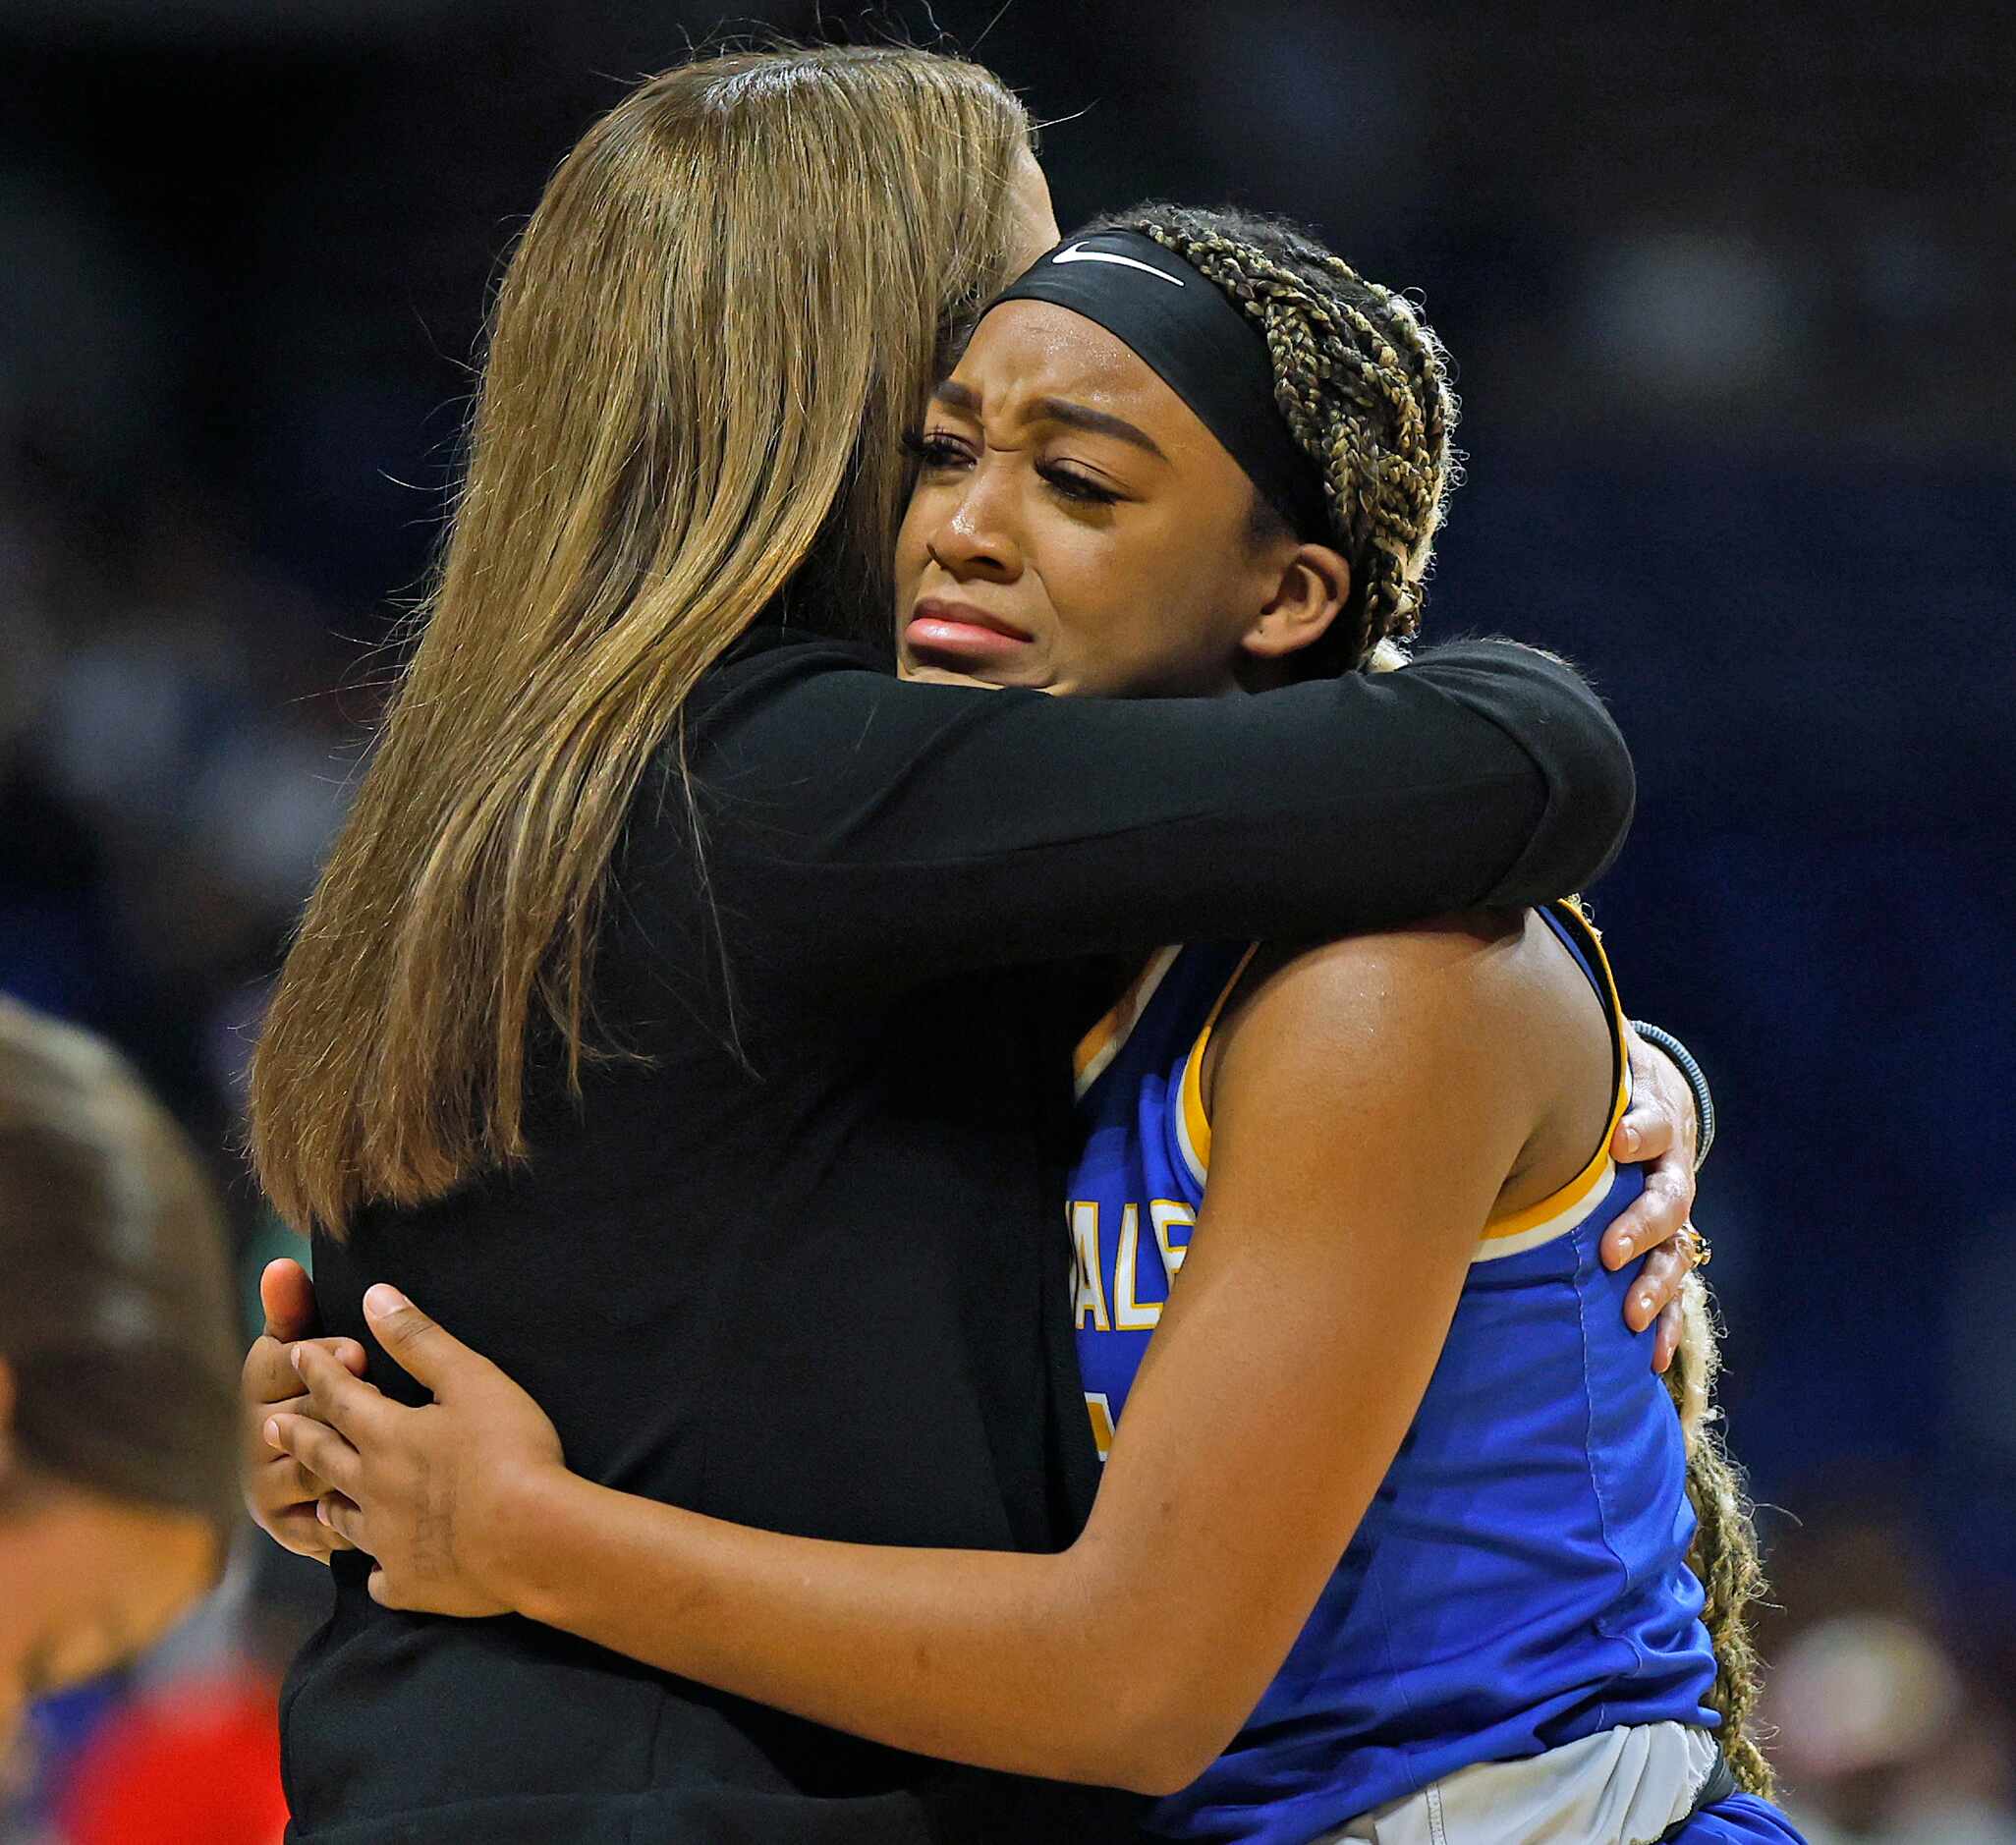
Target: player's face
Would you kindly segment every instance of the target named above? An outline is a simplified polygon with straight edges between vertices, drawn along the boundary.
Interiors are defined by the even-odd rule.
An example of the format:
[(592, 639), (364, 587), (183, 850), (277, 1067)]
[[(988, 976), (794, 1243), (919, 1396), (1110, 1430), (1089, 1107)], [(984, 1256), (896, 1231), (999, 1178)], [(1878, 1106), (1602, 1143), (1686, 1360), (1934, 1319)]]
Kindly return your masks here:
[(1250, 533), (1255, 491), (1244, 472), (1185, 402), (1123, 343), (1087, 318), (1049, 304), (1017, 300), (989, 312), (923, 420), (923, 467), (897, 543), (899, 668), (910, 678), (1115, 696), (1212, 695), (1237, 689), (1243, 640), (1280, 583), (1281, 561)]
[(204, 1522), (190, 1516), (131, 1507), (80, 1489), (15, 1482), (0, 1516), (0, 1761), (8, 1755), (28, 1700), (96, 1677), (153, 1642), (209, 1586), (216, 1543)]

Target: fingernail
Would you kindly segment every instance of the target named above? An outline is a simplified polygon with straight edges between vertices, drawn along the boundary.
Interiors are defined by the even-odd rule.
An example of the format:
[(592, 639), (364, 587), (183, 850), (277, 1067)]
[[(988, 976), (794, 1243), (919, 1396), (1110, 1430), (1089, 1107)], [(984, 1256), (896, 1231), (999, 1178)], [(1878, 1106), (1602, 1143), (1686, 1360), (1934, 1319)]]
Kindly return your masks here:
[(405, 1299), (397, 1290), (388, 1284), (375, 1284), (364, 1295), (364, 1305), (367, 1314), (374, 1317), (384, 1316), (407, 1306)]
[(1649, 1314), (1654, 1310), (1656, 1303), (1656, 1296), (1652, 1291), (1644, 1291), (1638, 1296), (1638, 1303), (1641, 1309)]
[(298, 1373), (302, 1371), (304, 1353), (304, 1346), (296, 1345), (289, 1350), (289, 1363)]
[(1628, 1232), (1620, 1235), (1617, 1239), (1617, 1246), (1621, 1254), (1621, 1259), (1628, 1260), (1635, 1252), (1636, 1245), (1634, 1236)]
[(263, 1428), (264, 1436), (269, 1445), (277, 1449), (282, 1447), (279, 1437), (277, 1419), (268, 1419), (265, 1423)]
[(1623, 1145), (1627, 1153), (1636, 1153), (1642, 1145), (1642, 1137), (1640, 1131), (1634, 1127), (1627, 1125), (1622, 1128)]

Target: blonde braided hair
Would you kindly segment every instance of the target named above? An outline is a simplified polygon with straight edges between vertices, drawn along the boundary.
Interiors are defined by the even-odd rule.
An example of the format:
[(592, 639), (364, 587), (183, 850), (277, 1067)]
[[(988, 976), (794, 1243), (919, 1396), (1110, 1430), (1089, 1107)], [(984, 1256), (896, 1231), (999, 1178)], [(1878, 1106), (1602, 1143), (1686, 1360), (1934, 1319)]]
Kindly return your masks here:
[(1320, 475), (1331, 531), (1295, 535), (1333, 542), (1352, 565), (1352, 592), (1331, 643), (1310, 651), (1305, 667), (1314, 675), (1365, 665), (1383, 642), (1403, 645), (1417, 633), (1426, 580), (1448, 493), (1460, 478), (1460, 458), (1449, 443), (1460, 412), (1445, 349), (1413, 303), (1364, 276), (1288, 221), (1231, 208), (1211, 210), (1148, 203), (1101, 228), (1128, 228), (1148, 236), (1204, 275), (1259, 326), (1271, 357), (1277, 405), (1294, 439)]
[(1775, 1776), (1761, 1747), (1757, 1711), (1761, 1688), (1761, 1663), (1749, 1626), (1748, 1609), (1767, 1588), (1742, 1471), (1729, 1454), (1720, 1429), (1721, 1415), (1712, 1398), (1719, 1362), (1719, 1332), (1708, 1292), (1697, 1273), (1683, 1283), (1681, 1344), (1665, 1379), (1680, 1415), (1687, 1455), (1687, 1491), (1698, 1524), (1687, 1561), (1705, 1590), (1704, 1619), (1716, 1660), (1716, 1678), (1705, 1701), (1724, 1719), (1718, 1741), (1742, 1789), (1766, 1800), (1775, 1796)]

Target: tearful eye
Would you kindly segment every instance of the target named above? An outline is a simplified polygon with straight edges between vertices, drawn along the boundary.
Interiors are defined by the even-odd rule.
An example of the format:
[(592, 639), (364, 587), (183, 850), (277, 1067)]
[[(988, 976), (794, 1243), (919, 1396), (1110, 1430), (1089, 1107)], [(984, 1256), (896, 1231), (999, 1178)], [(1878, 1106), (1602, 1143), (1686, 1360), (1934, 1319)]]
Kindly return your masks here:
[(967, 446), (957, 438), (942, 431), (906, 430), (901, 438), (903, 448), (925, 468), (943, 468), (957, 466), (971, 459)]
[(1125, 496), (1076, 473), (1050, 464), (1038, 471), (1045, 482), (1063, 498), (1085, 504), (1107, 505), (1116, 503)]

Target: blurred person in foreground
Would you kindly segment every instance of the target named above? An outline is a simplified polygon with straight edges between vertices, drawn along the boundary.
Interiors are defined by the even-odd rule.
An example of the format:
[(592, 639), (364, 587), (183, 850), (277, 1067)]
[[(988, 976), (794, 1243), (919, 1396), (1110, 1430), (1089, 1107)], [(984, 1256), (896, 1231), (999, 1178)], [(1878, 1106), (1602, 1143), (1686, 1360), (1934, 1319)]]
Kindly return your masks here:
[(2016, 1761), (2012, 1761), (2005, 1714), (1979, 1685), (1972, 1685), (1932, 1629), (1915, 1618), (1855, 1607), (1803, 1630), (1784, 1647), (1771, 1673), (1767, 1713), (1780, 1728), (1780, 1761), (1794, 1794), (1788, 1802), (1813, 1845), (2016, 1845)]
[(237, 1516), (235, 1318), (219, 1204), (187, 1139), (115, 1052), (93, 1037), (0, 997), (0, 1755), (12, 1746), (28, 1701), (106, 1673), (157, 1640), (216, 1580)]

